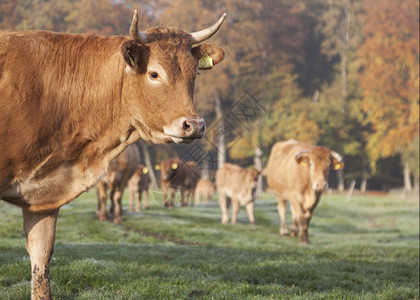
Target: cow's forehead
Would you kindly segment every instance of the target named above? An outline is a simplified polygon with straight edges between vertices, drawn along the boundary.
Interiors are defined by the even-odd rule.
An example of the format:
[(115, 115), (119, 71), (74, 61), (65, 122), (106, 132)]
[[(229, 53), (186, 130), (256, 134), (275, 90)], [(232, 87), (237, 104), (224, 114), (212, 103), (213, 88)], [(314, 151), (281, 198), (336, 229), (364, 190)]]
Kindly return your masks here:
[(147, 34), (148, 43), (159, 42), (163, 45), (167, 44), (168, 46), (185, 45), (189, 46), (190, 49), (192, 45), (192, 38), (190, 33), (184, 31), (177, 28), (171, 27), (157, 27), (146, 30), (144, 34)]
[(324, 162), (327, 164), (329, 163), (330, 159), (331, 152), (328, 148), (320, 146), (313, 148), (312, 153), (313, 159), (315, 159), (319, 162), (318, 163)]
[(151, 55), (152, 59), (156, 59), (165, 69), (170, 74), (169, 78), (170, 82), (175, 81), (182, 72), (188, 79), (192, 79), (196, 71), (196, 62), (191, 52), (191, 35), (188, 33), (176, 28), (158, 27), (149, 30), (146, 32), (148, 37), (149, 42), (147, 45), (151, 50)]

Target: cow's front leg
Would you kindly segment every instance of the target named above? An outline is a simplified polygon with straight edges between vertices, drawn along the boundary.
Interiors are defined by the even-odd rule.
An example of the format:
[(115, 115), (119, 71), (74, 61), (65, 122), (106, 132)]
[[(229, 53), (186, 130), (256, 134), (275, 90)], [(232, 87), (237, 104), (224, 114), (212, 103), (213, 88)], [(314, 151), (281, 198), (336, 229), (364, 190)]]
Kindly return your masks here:
[(219, 204), (221, 211), (222, 215), (221, 222), (223, 224), (227, 224), (229, 220), (228, 212), (226, 195), (222, 192), (219, 192)]
[(53, 252), (55, 238), (56, 222), (59, 211), (59, 209), (49, 212), (37, 213), (31, 212), (23, 208), (23, 221), (24, 229), (27, 239), (26, 248), (29, 254), (31, 262), (31, 300), (46, 299), (52, 299), (49, 275), (49, 262)]
[(174, 207), (174, 203), (175, 195), (177, 190), (176, 188), (172, 188), (171, 191), (171, 198), (169, 207), (172, 208)]
[(250, 224), (255, 225), (254, 208), (254, 201), (250, 201), (250, 202), (246, 204), (246, 209), (248, 216)]
[(286, 214), (287, 210), (286, 203), (283, 199), (279, 198), (277, 198), (277, 208), (280, 219), (280, 230), (279, 228), (280, 235), (284, 236), (288, 236), (289, 234), (287, 226), (286, 218)]
[(115, 224), (119, 224), (121, 223), (121, 219), (122, 209), (121, 210), (122, 202), (122, 190), (120, 189), (118, 189), (114, 191), (112, 201), (113, 199), (114, 207), (114, 218), (113, 223)]
[(140, 212), (141, 211), (141, 207), (142, 193), (141, 189), (139, 189), (138, 192), (136, 192), (134, 197), (132, 197), (136, 199), (136, 206), (135, 210), (136, 212)]
[(149, 194), (147, 189), (143, 191), (144, 195), (144, 199), (145, 199), (144, 205), (145, 209), (149, 209), (150, 205), (149, 204)]
[[(136, 196), (137, 196), (137, 192), (129, 189), (128, 193), (129, 199), (129, 212), (133, 212), (134, 201), (135, 202), (136, 202), (138, 208), (139, 202), (139, 201)], [(136, 210), (137, 212), (137, 209)]]
[(232, 215), (231, 224), (236, 224), (237, 220), (237, 216), (239, 212), (239, 203), (238, 199), (231, 197), (232, 209)]
[(97, 216), (100, 221), (105, 221), (106, 219), (106, 207), (107, 193), (107, 189), (105, 184), (101, 182), (99, 182), (96, 187), (98, 203)]
[(165, 207), (169, 207), (168, 206), (167, 191), (168, 189), (163, 181), (161, 183), (163, 193), (164, 205)]
[(299, 225), (299, 233), (300, 243), (307, 244), (308, 242), (308, 220), (307, 215), (298, 201), (292, 201), (292, 208), (294, 212), (294, 216), (293, 219), (298, 221)]
[(290, 205), (291, 214), (292, 218), (291, 229), (291, 236), (293, 237), (297, 237), (299, 233), (299, 218), (297, 214), (295, 212), (292, 205)]

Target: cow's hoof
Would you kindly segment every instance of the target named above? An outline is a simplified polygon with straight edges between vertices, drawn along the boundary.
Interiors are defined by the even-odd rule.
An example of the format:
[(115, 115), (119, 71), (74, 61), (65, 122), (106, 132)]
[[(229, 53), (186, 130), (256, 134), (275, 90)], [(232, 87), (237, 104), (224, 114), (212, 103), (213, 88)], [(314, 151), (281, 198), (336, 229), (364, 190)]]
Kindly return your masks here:
[(144, 208), (148, 210), (148, 209), (151, 207), (147, 206)]
[(291, 235), (287, 232), (280, 232), (280, 235), (283, 237), (287, 237)]
[(296, 232), (292, 231), (290, 234), (291, 237), (297, 237), (298, 234)]
[(305, 245), (309, 244), (309, 241), (307, 240), (300, 240), (300, 244), (304, 244)]

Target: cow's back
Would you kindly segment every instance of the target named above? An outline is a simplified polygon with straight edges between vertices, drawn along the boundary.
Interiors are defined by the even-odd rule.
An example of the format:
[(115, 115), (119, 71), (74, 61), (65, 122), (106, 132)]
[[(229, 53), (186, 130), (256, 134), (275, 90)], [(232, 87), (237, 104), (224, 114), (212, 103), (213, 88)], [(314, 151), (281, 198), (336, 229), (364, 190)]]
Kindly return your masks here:
[(314, 147), (309, 144), (299, 142), (295, 140), (287, 140), (289, 141), (277, 142), (272, 148), (264, 173), (266, 176), (268, 187), (276, 194), (281, 194), (286, 196), (287, 194), (295, 192), (300, 192), (308, 186), (310, 180), (309, 175), (308, 168), (304, 168), (298, 165), (295, 158), (296, 154), (304, 150), (310, 150)]

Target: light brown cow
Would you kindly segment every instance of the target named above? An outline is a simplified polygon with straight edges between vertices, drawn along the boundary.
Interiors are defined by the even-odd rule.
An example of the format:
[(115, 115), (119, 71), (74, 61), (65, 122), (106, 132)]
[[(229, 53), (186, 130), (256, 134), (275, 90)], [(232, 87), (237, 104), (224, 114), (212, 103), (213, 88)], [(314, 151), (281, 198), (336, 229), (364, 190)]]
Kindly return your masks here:
[(221, 223), (226, 225), (229, 221), (228, 208), (228, 198), (230, 198), (232, 209), (232, 214), (231, 223), (235, 225), (240, 206), (245, 206), (248, 216), (250, 224), (255, 224), (254, 211), (254, 194), (259, 173), (255, 168), (248, 169), (244, 169), (237, 165), (225, 163), (222, 168), (219, 168), (216, 173), (216, 183), (219, 200), (219, 204), (221, 209), (222, 215)]
[(191, 34), (176, 28), (159, 27), (142, 32), (137, 29), (137, 11), (135, 11), (130, 30), (130, 36), (107, 36), (64, 34), (45, 31), (0, 31), (0, 134), (0, 199), (22, 207), (28, 252), (31, 260), (32, 276), (31, 298), (51, 298), (49, 279), (49, 261), (53, 251), (56, 224), (59, 208), (93, 186), (106, 171), (111, 161), (128, 146), (141, 138), (158, 143), (187, 143), (202, 137), (205, 127), (204, 120), (198, 116), (193, 107), (193, 94), (197, 68), (209, 68), (223, 60), (224, 52), (219, 47), (209, 44), (196, 45), (212, 36), (221, 27), (225, 14), (211, 27)]
[(149, 210), (149, 196), (148, 191), (151, 181), (148, 168), (142, 164), (139, 164), (136, 171), (133, 175), (129, 180), (128, 184), (129, 198), (129, 211), (132, 212), (133, 210), (133, 204), (136, 200), (136, 212), (140, 212), (141, 210), (142, 195), (144, 194), (145, 200), (145, 208)]
[(299, 233), (301, 243), (308, 243), (308, 229), (313, 213), (320, 199), (323, 192), (328, 187), (328, 176), (330, 165), (335, 171), (343, 168), (344, 164), (341, 156), (325, 147), (319, 146), (315, 146), (293, 140), (279, 142), (274, 145), (271, 151), (267, 165), (263, 172), (266, 177), (268, 185), (272, 192), (276, 195), (278, 203), (277, 205), (280, 218), (280, 235), (288, 235), (288, 229), (286, 223), (286, 201), (290, 201), (291, 206), (292, 220), (291, 234), (295, 237)]
[[(188, 199), (193, 192), (200, 177), (200, 171), (196, 163), (192, 161), (185, 162), (181, 159), (176, 157), (177, 158), (171, 158), (162, 162), (159, 167), (161, 175), (161, 183), (164, 199), (164, 205), (167, 207), (174, 207), (174, 199), (176, 193), (179, 189), (181, 197), (180, 205), (184, 206), (188, 205)], [(171, 198), (169, 203), (167, 196), (169, 189), (171, 192)]]
[(201, 197), (205, 197), (204, 198), (207, 204), (211, 199), (211, 197), (215, 194), (216, 190), (215, 186), (210, 180), (201, 178), (198, 182), (195, 189), (194, 194), (195, 204), (199, 206)]
[(113, 222), (118, 225), (121, 221), (121, 213), (122, 205), (121, 203), (124, 191), (128, 184), (129, 179), (133, 176), (140, 162), (140, 154), (137, 145), (133, 144), (125, 148), (127, 149), (111, 162), (108, 173), (100, 179), (96, 186), (98, 202), (98, 208), (97, 215), (100, 221), (105, 221), (106, 217), (106, 210), (107, 190), (110, 189), (111, 208), (111, 212), (113, 215)]

